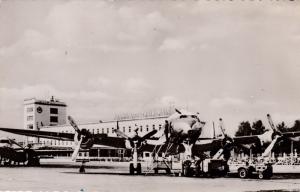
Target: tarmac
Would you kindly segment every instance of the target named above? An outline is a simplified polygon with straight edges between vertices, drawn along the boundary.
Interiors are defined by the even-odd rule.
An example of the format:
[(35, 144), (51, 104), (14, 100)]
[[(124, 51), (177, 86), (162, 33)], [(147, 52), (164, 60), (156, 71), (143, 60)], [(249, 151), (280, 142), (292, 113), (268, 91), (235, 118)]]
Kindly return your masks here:
[(144, 192), (153, 191), (164, 192), (168, 191), (177, 192), (207, 191), (211, 192), (216, 191), (228, 192), (243, 191), (300, 191), (300, 175), (275, 175), (271, 180), (245, 179), (241, 179), (232, 177), (220, 178), (195, 178), (179, 177), (167, 175), (156, 175), (152, 174), (134, 175), (135, 176), (128, 175), (128, 163), (100, 163), (92, 164), (86, 168), (86, 173), (80, 174), (78, 171), (80, 163), (76, 165), (54, 164), (44, 164), (40, 167), (0, 167), (0, 191), (78, 191), (83, 192), (96, 191), (113, 192), (117, 191), (124, 192), (135, 191)]

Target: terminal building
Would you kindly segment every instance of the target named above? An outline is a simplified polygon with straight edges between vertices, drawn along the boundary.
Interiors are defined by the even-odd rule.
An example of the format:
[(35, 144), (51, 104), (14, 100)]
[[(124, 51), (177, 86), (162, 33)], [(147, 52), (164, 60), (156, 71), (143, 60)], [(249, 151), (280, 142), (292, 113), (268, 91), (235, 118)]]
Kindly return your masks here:
[[(67, 123), (67, 107), (66, 103), (57, 100), (52, 97), (49, 101), (33, 99), (24, 100), (24, 129), (44, 130), (47, 131), (71, 133), (76, 133), (72, 126)], [(135, 134), (135, 129), (141, 137), (154, 129), (158, 130), (158, 135), (162, 130), (165, 120), (171, 112), (171, 110), (158, 114), (153, 113), (146, 115), (134, 115), (129, 118), (123, 118), (118, 121), (120, 130), (126, 134), (131, 135)], [(88, 152), (80, 153), (79, 156), (87, 156), (96, 160), (108, 158), (119, 160), (130, 156), (131, 150), (122, 149), (118, 149), (110, 147), (98, 145), (94, 145), (92, 149)], [(103, 133), (108, 135), (117, 137), (117, 135), (112, 131), (117, 128), (117, 124), (116, 120), (111, 121), (101, 121), (96, 123), (78, 124), (80, 129), (84, 128), (93, 134)], [(27, 140), (28, 143), (39, 143), (49, 147), (65, 149), (70, 149), (73, 147), (73, 141), (61, 141), (57, 140), (40, 138), (40, 139), (28, 137)], [(150, 157), (150, 152), (145, 152), (141, 155), (145, 158)], [(72, 150), (68, 153), (64, 153), (65, 156), (69, 156), (72, 154)]]

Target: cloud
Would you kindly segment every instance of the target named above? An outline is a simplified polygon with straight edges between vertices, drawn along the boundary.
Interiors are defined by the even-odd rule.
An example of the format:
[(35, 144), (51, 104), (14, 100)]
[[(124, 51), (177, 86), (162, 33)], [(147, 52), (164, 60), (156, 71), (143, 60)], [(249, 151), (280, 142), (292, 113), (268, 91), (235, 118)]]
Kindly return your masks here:
[(246, 103), (246, 101), (239, 98), (227, 97), (223, 97), (225, 98), (215, 98), (210, 101), (210, 105), (213, 107), (217, 107), (219, 108), (231, 106), (237, 107), (241, 107), (245, 105)]
[(87, 83), (90, 87), (95, 88), (104, 88), (110, 85), (111, 85), (112, 81), (107, 78), (101, 76), (97, 76), (99, 77), (91, 78), (89, 79)]
[(127, 79), (124, 85), (124, 89), (128, 91), (129, 92), (137, 93), (138, 92), (142, 92), (151, 87), (151, 85), (145, 81), (146, 80), (142, 78), (132, 77)]
[(160, 51), (171, 50), (181, 50), (185, 49), (187, 45), (185, 44), (187, 43), (182, 40), (169, 38), (167, 39), (165, 39), (162, 43), (162, 44), (159, 48)]

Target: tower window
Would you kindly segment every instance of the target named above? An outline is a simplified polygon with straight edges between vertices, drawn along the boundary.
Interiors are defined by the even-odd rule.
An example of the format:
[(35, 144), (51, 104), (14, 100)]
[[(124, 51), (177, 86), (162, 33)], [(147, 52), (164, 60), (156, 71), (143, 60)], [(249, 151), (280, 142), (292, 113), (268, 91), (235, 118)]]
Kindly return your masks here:
[(50, 108), (50, 114), (58, 114), (58, 108)]
[(56, 116), (50, 116), (50, 122), (58, 123), (58, 117)]

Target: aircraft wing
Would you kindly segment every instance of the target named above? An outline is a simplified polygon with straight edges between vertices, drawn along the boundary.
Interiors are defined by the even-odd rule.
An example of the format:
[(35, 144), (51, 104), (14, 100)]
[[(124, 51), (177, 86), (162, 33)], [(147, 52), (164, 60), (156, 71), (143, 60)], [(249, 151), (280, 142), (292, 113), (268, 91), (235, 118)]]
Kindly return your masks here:
[(4, 128), (0, 128), (0, 131), (3, 131), (15, 134), (29, 136), (43, 138), (53, 139), (67, 141), (73, 141), (74, 139), (74, 133), (62, 133), (58, 132), (42, 131), (38, 130), (22, 129)]
[(296, 131), (298, 132), (284, 132), (281, 134), (285, 137), (293, 138), (294, 137), (299, 137), (300, 135), (300, 131)]
[(107, 137), (100, 136), (100, 133), (98, 137), (96, 133), (94, 136), (94, 144), (102, 145), (118, 148), (126, 148), (126, 140), (123, 138), (117, 137), (113, 137), (105, 136)]

